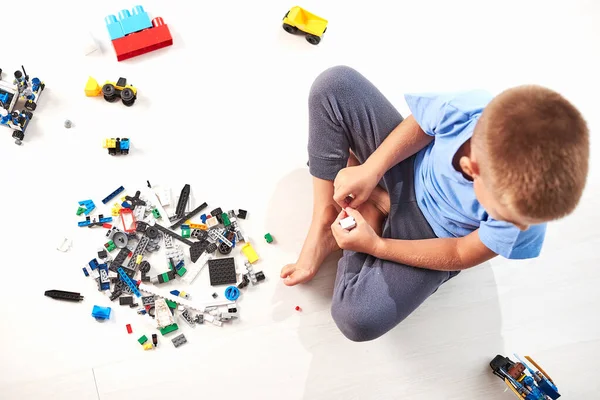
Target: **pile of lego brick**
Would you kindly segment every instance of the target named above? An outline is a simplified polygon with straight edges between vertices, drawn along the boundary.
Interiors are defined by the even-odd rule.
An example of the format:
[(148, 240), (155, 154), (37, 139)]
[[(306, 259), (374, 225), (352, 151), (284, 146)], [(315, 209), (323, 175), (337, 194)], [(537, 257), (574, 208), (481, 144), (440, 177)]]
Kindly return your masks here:
[[(99, 213), (97, 218), (90, 215), (97, 208), (92, 200), (80, 200), (77, 215), (84, 214), (86, 219), (77, 223), (81, 227), (106, 229), (105, 244), (97, 251), (97, 257), (88, 262), (83, 269), (84, 274), (94, 279), (99, 291), (106, 293), (107, 300), (136, 309), (138, 314), (146, 315), (154, 320), (156, 327), (163, 336), (179, 329), (178, 321), (182, 320), (191, 327), (207, 322), (219, 327), (238, 316), (237, 301), (241, 290), (250, 284), (255, 285), (266, 279), (263, 272), (254, 270), (259, 257), (242, 230), (239, 222), (247, 217), (247, 212), (243, 210), (224, 212), (219, 206), (208, 213), (208, 205), (204, 203), (189, 211), (191, 185), (185, 184), (176, 203), (172, 201), (169, 189), (152, 188), (148, 181), (148, 187), (115, 200), (126, 191), (122, 185), (101, 201), (110, 208), (111, 218)], [(183, 283), (190, 285), (206, 265), (208, 265), (211, 286), (229, 285), (220, 296), (215, 291), (203, 301), (194, 301), (185, 291), (165, 289)], [(111, 307), (94, 306), (92, 316), (99, 320), (110, 318)], [(245, 272), (238, 273), (233, 253), (236, 248), (245, 256)], [(145, 335), (138, 340), (145, 350), (156, 347), (157, 337), (153, 336), (152, 344)], [(150, 254), (159, 252), (164, 247), (164, 260), (159, 262), (149, 260)], [(172, 339), (175, 348), (188, 341), (182, 334)], [(79, 294), (63, 295), (65, 300), (79, 299)], [(264, 239), (270, 244), (274, 239), (268, 233)], [(126, 331), (133, 332), (129, 324)], [(189, 250), (186, 258), (185, 246)]]

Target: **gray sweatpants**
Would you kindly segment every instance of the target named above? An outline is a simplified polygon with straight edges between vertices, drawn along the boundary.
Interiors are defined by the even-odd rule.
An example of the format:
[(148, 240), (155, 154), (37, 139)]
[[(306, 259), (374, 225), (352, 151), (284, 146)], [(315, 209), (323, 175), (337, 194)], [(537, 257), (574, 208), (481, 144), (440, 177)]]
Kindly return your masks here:
[[(315, 177), (326, 180), (334, 180), (338, 172), (346, 166), (350, 148), (361, 163), (365, 161), (403, 119), (399, 113), (375, 86), (355, 70), (344, 66), (329, 68), (318, 76), (311, 88), (309, 99), (309, 137), (308, 148), (310, 173)], [(338, 265), (331, 311), (334, 320), (344, 336), (354, 341), (365, 341), (378, 338), (401, 322), (431, 295), (446, 281), (457, 274), (413, 267), (384, 260), (362, 253), (344, 251)], [(391, 205), (390, 214), (384, 223), (382, 237), (412, 240), (435, 238), (435, 234), (422, 214), (416, 202), (414, 190), (414, 155), (391, 168), (384, 176), (380, 184), (390, 193)]]

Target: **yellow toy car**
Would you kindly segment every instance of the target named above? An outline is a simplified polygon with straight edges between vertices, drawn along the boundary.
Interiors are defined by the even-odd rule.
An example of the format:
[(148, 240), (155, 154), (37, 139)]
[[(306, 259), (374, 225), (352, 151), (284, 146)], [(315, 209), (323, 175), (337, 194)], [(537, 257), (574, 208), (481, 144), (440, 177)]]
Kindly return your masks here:
[(299, 6), (295, 6), (290, 9), (283, 18), (283, 29), (290, 34), (295, 34), (299, 31), (306, 33), (306, 40), (313, 45), (319, 44), (327, 28), (328, 21), (309, 12)]
[(137, 97), (137, 89), (131, 85), (127, 85), (127, 79), (121, 77), (116, 83), (107, 81), (101, 88), (95, 78), (89, 77), (85, 87), (85, 92), (86, 96), (91, 97), (98, 96), (102, 94), (105, 100), (109, 102), (115, 102), (120, 97), (124, 105), (129, 106), (133, 105)]

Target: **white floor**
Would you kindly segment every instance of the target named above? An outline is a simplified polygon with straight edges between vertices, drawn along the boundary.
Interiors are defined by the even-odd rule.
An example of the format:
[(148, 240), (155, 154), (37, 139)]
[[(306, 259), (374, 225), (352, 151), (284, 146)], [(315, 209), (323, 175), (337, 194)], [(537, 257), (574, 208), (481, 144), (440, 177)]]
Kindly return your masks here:
[[(0, 208), (4, 218), (2, 282), (0, 293), (0, 399), (114, 399), (209, 398), (237, 396), (247, 399), (509, 399), (501, 381), (492, 375), (488, 362), (497, 354), (532, 355), (556, 381), (565, 399), (596, 399), (600, 390), (596, 361), (600, 355), (598, 198), (600, 194), (598, 126), (600, 4), (592, 0), (562, 1), (321, 1), (307, 0), (300, 5), (330, 20), (326, 38), (316, 47), (281, 30), (280, 21), (291, 4), (274, 1), (180, 2), (144, 1), (151, 18), (161, 15), (172, 30), (175, 44), (170, 48), (117, 64), (104, 27), (103, 17), (135, 4), (115, 0), (94, 3), (65, 0), (58, 9), (55, 2), (27, 1), (28, 17), (1, 18), (5, 36), (1, 66), (6, 77), (23, 64), (31, 76), (40, 76), (47, 85), (23, 147), (16, 147), (6, 131), (0, 146), (2, 164)], [(592, 161), (587, 190), (575, 214), (550, 225), (543, 254), (536, 260), (512, 263), (500, 258), (464, 273), (443, 287), (403, 324), (373, 343), (352, 344), (338, 332), (328, 312), (336, 264), (333, 257), (310, 284), (288, 289), (277, 278), (281, 266), (296, 259), (310, 217), (311, 185), (306, 165), (307, 95), (311, 82), (321, 70), (337, 64), (350, 64), (365, 74), (406, 114), (403, 92), (483, 88), (495, 92), (520, 83), (538, 83), (562, 92), (582, 110), (592, 130)], [(195, 202), (251, 211), (243, 225), (259, 254), (267, 282), (245, 291), (239, 303), (241, 319), (224, 326), (181, 327), (189, 343), (176, 350), (166, 337), (155, 351), (144, 352), (135, 339), (154, 332), (149, 319), (108, 301), (80, 271), (104, 242), (102, 230), (77, 229), (75, 211), (79, 200), (91, 198), (99, 205), (102, 198), (122, 184), (132, 193), (148, 181), (171, 186), (176, 194), (185, 183), (191, 184)], [(88, 74), (102, 82), (123, 76), (139, 88), (139, 101), (131, 108), (82, 95)], [(130, 156), (110, 158), (101, 147), (104, 137), (131, 137), (132, 149)], [(42, 296), (46, 289), (74, 290), (86, 296), (81, 304), (65, 304)], [(90, 30), (100, 42), (104, 53), (82, 57), (80, 38)], [(208, 297), (213, 292), (205, 270), (188, 290), (196, 300)], [(94, 304), (113, 306), (112, 320), (99, 324), (89, 315)], [(55, 250), (63, 234), (75, 240), (68, 254)], [(261, 237), (270, 231), (277, 242), (268, 246)], [(74, 121), (74, 129), (63, 129), (64, 118)], [(134, 335), (125, 332), (127, 322), (133, 325)]]

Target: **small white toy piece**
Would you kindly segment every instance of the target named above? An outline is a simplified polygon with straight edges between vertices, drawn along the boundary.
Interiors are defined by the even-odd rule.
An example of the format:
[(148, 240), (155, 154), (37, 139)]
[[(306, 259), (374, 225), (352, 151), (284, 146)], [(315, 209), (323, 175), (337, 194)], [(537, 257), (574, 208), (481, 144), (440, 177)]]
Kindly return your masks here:
[(356, 223), (355, 219), (351, 216), (349, 216), (343, 219), (339, 222), (342, 229), (351, 230), (356, 227)]
[(57, 248), (57, 250), (61, 251), (62, 252), (66, 252), (70, 249), (72, 244), (72, 240), (66, 237), (64, 237), (61, 242)]

